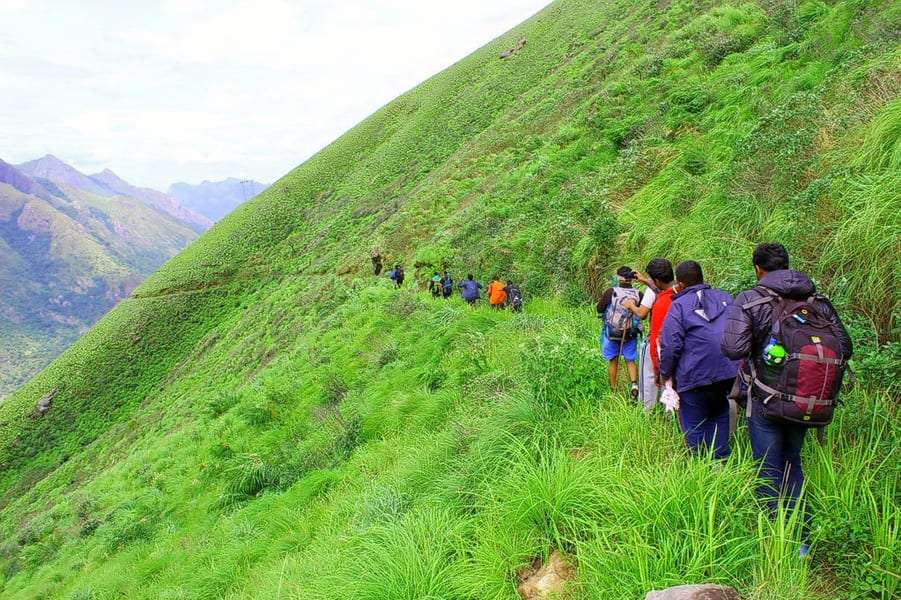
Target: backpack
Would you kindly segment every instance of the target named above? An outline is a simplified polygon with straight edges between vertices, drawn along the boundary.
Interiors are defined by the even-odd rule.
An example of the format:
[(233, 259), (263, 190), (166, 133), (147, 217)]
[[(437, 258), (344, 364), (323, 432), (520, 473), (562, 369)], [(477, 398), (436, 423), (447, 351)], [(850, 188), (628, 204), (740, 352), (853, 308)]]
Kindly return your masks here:
[(449, 277), (442, 280), (442, 289), (445, 294), (450, 294), (453, 289), (453, 280)]
[[(831, 422), (848, 361), (842, 354), (841, 337), (843, 332), (837, 320), (822, 315), (816, 306), (817, 302), (829, 302), (824, 296), (815, 295), (803, 300), (784, 298), (772, 290), (757, 286), (764, 296), (742, 305), (743, 309), (766, 303), (772, 303), (772, 322), (769, 340), (762, 351), (755, 349), (755, 355), (748, 361), (750, 375), (742, 374), (747, 383), (749, 397), (755, 387), (761, 400), (755, 407), (760, 407), (765, 417), (772, 421), (812, 427), (823, 427)], [(765, 353), (777, 349), (778, 364), (773, 364), (774, 359), (766, 360)]]
[(515, 286), (509, 286), (507, 289), (508, 296), (508, 300), (511, 306), (514, 310), (518, 310), (522, 308), (523, 303), (523, 299), (521, 291)]
[(605, 314), (604, 326), (608, 339), (618, 341), (635, 337), (636, 331), (636, 321), (632, 312), (621, 304), (626, 298), (632, 298), (637, 305), (641, 299), (638, 292), (635, 288), (614, 287), (611, 302)]

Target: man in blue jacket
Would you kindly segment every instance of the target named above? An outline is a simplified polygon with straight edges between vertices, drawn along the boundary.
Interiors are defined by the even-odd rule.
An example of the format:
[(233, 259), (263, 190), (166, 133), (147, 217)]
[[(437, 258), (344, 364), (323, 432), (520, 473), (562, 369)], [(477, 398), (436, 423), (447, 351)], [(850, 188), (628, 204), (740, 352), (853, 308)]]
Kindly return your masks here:
[(462, 298), (472, 307), (480, 298), (480, 291), (483, 287), (481, 283), (475, 281), (472, 274), (468, 274), (465, 280), (459, 283), (458, 286), (461, 291)]
[(684, 261), (675, 270), (677, 292), (665, 319), (660, 336), (659, 372), (662, 381), (671, 380), (679, 396), (679, 421), (688, 447), (696, 453), (712, 447), (715, 458), (724, 459), (730, 454), (729, 439), (729, 405), (727, 397), (737, 373), (737, 365), (721, 353), (720, 343), (726, 322), (726, 309), (732, 302), (732, 298), (727, 292), (713, 288), (704, 283), (701, 267), (696, 261)]

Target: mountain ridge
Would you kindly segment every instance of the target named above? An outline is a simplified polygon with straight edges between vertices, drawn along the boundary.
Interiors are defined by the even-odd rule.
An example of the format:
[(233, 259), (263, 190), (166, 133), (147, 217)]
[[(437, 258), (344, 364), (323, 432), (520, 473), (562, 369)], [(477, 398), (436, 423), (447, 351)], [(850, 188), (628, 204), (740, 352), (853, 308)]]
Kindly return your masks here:
[[(82, 188), (94, 189), (103, 183), (84, 178), (78, 171), (53, 157), (30, 165), (38, 180), (0, 159), (0, 240), (4, 251), (0, 259), (0, 325), (0, 399), (45, 365), (120, 300), (129, 296), (143, 278), (198, 235), (186, 223), (138, 198), (121, 195), (96, 195)], [(43, 178), (61, 175), (63, 179)]]

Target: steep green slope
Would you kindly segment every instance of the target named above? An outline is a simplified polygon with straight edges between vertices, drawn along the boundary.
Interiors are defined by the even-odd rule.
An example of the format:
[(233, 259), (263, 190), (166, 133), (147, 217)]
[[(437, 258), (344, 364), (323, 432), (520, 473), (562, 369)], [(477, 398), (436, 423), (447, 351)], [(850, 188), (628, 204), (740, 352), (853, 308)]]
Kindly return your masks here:
[[(229, 216), (159, 270), (52, 365), (0, 407), (0, 580), (3, 597), (256, 598), (515, 598), (516, 569), (558, 547), (578, 566), (574, 586), (578, 598), (640, 597), (649, 588), (700, 580), (729, 582), (755, 598), (892, 597), (897, 591), (899, 447), (898, 392), (901, 144), (898, 37), (901, 8), (895, 2), (621, 2), (562, 1), (391, 103)], [(710, 281), (734, 291), (751, 283), (750, 250), (760, 239), (781, 239), (834, 299), (854, 331), (860, 380), (823, 446), (808, 447), (810, 500), (817, 515), (812, 563), (794, 560), (795, 530), (761, 519), (753, 499), (753, 465), (741, 431), (737, 455), (724, 470), (683, 456), (675, 429), (609, 393), (595, 348), (596, 324), (586, 304), (615, 264), (660, 255), (701, 260)], [(398, 293), (368, 275), (368, 252), (375, 245), (419, 280), (445, 262), (456, 272), (509, 273), (525, 285), (528, 312), (515, 316), (433, 301), (412, 289)], [(32, 417), (37, 400), (52, 394), (52, 408), (41, 418)], [(525, 35), (528, 43), (505, 61), (497, 56)]]

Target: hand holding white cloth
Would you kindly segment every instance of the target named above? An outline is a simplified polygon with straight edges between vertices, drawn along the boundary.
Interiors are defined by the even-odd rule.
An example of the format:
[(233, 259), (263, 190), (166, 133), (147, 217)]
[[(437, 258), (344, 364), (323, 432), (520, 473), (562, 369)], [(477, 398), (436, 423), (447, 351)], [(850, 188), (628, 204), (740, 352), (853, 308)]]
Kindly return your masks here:
[(665, 380), (664, 388), (659, 401), (664, 404), (668, 412), (673, 412), (679, 409), (679, 397), (677, 392), (672, 386), (672, 379)]

